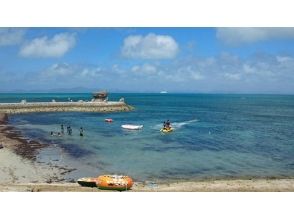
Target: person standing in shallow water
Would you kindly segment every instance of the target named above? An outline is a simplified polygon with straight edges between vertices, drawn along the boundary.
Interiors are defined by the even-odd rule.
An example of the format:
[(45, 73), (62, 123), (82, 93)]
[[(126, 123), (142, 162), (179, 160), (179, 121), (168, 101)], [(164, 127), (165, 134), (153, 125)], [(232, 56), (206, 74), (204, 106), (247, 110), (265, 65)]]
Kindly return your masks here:
[(80, 136), (83, 136), (83, 129), (84, 128), (80, 127)]
[(68, 135), (72, 135), (72, 130), (70, 126), (67, 126), (67, 133)]
[(61, 133), (63, 136), (64, 132), (64, 126), (65, 125), (61, 124)]
[(167, 129), (171, 128), (171, 125), (170, 120), (167, 120), (166, 123), (166, 127)]

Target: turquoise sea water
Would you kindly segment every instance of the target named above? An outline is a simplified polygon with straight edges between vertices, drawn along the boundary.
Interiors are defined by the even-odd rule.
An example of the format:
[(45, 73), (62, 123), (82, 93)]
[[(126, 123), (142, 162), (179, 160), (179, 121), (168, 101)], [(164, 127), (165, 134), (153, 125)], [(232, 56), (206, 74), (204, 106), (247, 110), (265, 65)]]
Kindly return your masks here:
[[(14, 125), (30, 138), (40, 140), (51, 145), (40, 151), (38, 158), (39, 162), (47, 162), (65, 165), (78, 169), (68, 174), (67, 178), (77, 178), (83, 176), (94, 176), (106, 173), (128, 174), (138, 181), (154, 180), (237, 177), (252, 176), (264, 177), (269, 176), (285, 177), (294, 175), (294, 96), (270, 95), (234, 95), (182, 94), (110, 94), (110, 100), (117, 100), (121, 97), (125, 98), (126, 102), (136, 108), (134, 112), (113, 113), (109, 114), (95, 113), (40, 113), (15, 115), (10, 118), (10, 123)], [(91, 100), (91, 94), (0, 94), (0, 102), (18, 102), (24, 99), (28, 101), (66, 101), (69, 97), (74, 100)], [(49, 135), (50, 131), (60, 131), (60, 124), (69, 125), (73, 128), (73, 136), (53, 137)], [(168, 134), (159, 133), (163, 120), (171, 120), (175, 131)], [(145, 125), (141, 131), (125, 131), (120, 126), (127, 123)], [(84, 137), (79, 136), (79, 127), (84, 127)], [(104, 118), (113, 118), (114, 123), (105, 123)]]

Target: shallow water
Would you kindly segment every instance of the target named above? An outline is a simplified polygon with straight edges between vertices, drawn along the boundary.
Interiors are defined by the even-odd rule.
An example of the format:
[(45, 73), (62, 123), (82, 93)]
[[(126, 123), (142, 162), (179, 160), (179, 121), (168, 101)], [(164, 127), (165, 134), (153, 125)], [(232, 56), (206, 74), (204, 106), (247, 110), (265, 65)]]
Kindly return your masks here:
[[(114, 113), (107, 114), (97, 113), (40, 113), (15, 115), (10, 118), (10, 123), (14, 124), (28, 136), (33, 139), (37, 139), (50, 143), (50, 147), (42, 150), (39, 155), (38, 160), (66, 165), (78, 169), (69, 174), (67, 178), (77, 178), (83, 176), (94, 176), (104, 173), (112, 173), (127, 174), (140, 181), (155, 179), (184, 179), (219, 177), (266, 176), (294, 176), (294, 96), (266, 95), (218, 95), (186, 94), (111, 94), (110, 100), (117, 100), (123, 96), (127, 103), (134, 106), (136, 110), (132, 112)], [(53, 99), (57, 101), (66, 101), (69, 97), (74, 100), (91, 100), (90, 94), (21, 94), (0, 94), (0, 102), (18, 102), (22, 99), (29, 101), (49, 101)], [(69, 125), (73, 128), (73, 136), (53, 137), (49, 135), (50, 131), (60, 131), (60, 124)], [(167, 134), (159, 133), (163, 120), (171, 119), (174, 132)], [(127, 131), (122, 129), (121, 124), (143, 124), (144, 128), (139, 131)], [(84, 127), (84, 137), (79, 136), (79, 127)], [(104, 118), (112, 118), (114, 123), (105, 123)]]

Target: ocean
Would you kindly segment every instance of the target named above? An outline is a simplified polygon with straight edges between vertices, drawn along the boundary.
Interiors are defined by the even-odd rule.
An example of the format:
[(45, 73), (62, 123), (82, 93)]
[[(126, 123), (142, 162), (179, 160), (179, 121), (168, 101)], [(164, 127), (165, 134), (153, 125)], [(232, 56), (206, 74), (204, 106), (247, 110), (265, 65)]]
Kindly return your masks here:
[[(77, 169), (67, 174), (65, 178), (69, 180), (87, 176), (95, 176), (103, 174), (125, 174), (131, 176), (137, 181), (156, 181), (185, 180), (215, 178), (272, 177), (293, 177), (294, 173), (294, 96), (288, 95), (260, 95), (198, 94), (169, 94), (115, 93), (110, 95), (109, 100), (118, 100), (123, 96), (127, 103), (135, 107), (134, 111), (130, 112), (108, 113), (81, 113), (77, 112), (21, 114), (11, 116), (9, 122), (22, 132), (27, 137), (49, 144), (49, 146), (40, 150), (37, 157), (39, 162), (55, 165), (59, 165)], [(71, 94), (43, 93), (35, 94), (0, 94), (0, 102), (19, 102), (23, 99), (30, 101), (66, 101), (70, 98), (74, 101), (91, 99), (90, 93)], [(59, 132), (62, 123), (64, 127), (71, 126), (74, 134), (60, 137), (50, 135), (50, 131)], [(175, 129), (172, 133), (164, 134), (160, 132), (163, 122), (169, 119)], [(121, 128), (121, 124), (140, 124), (144, 125), (143, 129), (138, 131), (127, 131)], [(84, 136), (80, 138), (79, 133), (80, 126), (84, 128)], [(105, 123), (104, 118), (113, 118), (113, 123)]]

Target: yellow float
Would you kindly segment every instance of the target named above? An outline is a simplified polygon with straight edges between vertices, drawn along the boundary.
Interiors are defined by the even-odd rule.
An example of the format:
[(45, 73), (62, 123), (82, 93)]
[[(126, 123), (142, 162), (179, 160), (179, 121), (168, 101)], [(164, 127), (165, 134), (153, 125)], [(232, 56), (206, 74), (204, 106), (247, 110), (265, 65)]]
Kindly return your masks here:
[(164, 133), (168, 133), (173, 131), (174, 129), (170, 127), (168, 128), (162, 128), (160, 131)]

